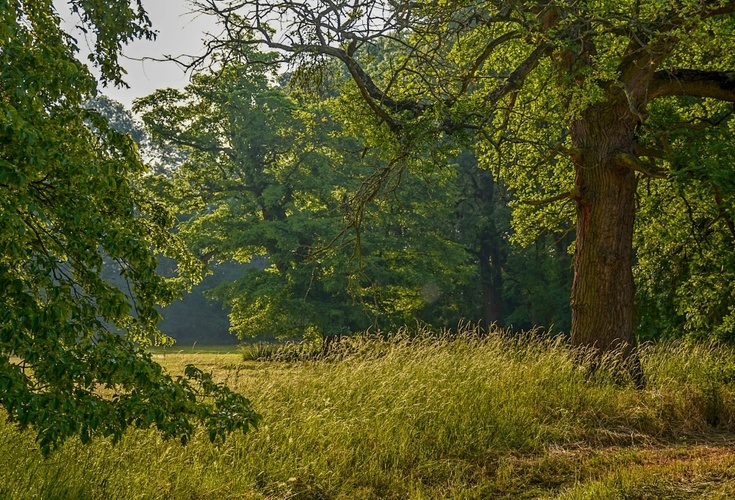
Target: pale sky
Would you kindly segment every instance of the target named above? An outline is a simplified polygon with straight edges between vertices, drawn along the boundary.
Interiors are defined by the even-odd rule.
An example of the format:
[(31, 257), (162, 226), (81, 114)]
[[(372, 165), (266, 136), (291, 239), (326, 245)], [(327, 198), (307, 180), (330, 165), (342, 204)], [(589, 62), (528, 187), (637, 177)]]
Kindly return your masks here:
[[(156, 41), (136, 41), (126, 47), (123, 53), (128, 57), (137, 59), (148, 57), (161, 59), (167, 55), (175, 56), (188, 54), (197, 55), (203, 52), (202, 40), (207, 32), (217, 33), (216, 24), (211, 17), (191, 13), (191, 5), (185, 0), (142, 0), (153, 25), (153, 29), (159, 31)], [(124, 78), (131, 89), (120, 89), (112, 87), (102, 88), (102, 92), (130, 108), (133, 99), (148, 95), (158, 88), (173, 87), (181, 88), (187, 84), (189, 75), (184, 73), (182, 68), (171, 62), (142, 61), (122, 58), (121, 62), (128, 73)], [(53, 0), (62, 18), (63, 27), (77, 39), (81, 48), (80, 59), (86, 62), (87, 51), (83, 33), (73, 28), (79, 22), (69, 14), (65, 0)]]

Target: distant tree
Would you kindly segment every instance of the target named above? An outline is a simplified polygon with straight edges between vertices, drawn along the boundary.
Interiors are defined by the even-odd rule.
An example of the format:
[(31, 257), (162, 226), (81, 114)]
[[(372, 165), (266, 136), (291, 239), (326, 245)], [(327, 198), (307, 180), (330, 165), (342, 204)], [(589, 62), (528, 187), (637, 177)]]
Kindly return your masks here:
[[(165, 144), (187, 150), (187, 161), (174, 173), (167, 194), (187, 218), (180, 226), (180, 233), (205, 260), (264, 261), (265, 268), (251, 267), (239, 279), (219, 287), (212, 293), (229, 305), (232, 331), (241, 337), (264, 335), (291, 337), (311, 334), (328, 336), (372, 328), (390, 328), (419, 320), (447, 326), (460, 320), (453, 292), (457, 283), (472, 276), (463, 245), (453, 240), (453, 197), (432, 195), (432, 185), (417, 172), (386, 181), (381, 192), (372, 193), (372, 207), (355, 215), (351, 198), (367, 175), (389, 167), (337, 125), (331, 110), (333, 97), (312, 101), (273, 83), (269, 68), (273, 55), (248, 51), (249, 63), (195, 72), (190, 85), (182, 91), (165, 88), (135, 103), (153, 136)], [(447, 189), (452, 189), (450, 175), (434, 172), (430, 174)]]
[[(571, 264), (567, 250), (571, 242), (569, 223), (539, 225), (539, 216), (521, 218), (531, 227), (521, 228), (523, 238), (511, 227), (508, 203), (525, 193), (512, 192), (497, 180), (497, 169), (490, 169), (477, 158), (482, 151), (475, 142), (463, 147), (446, 135), (440, 136), (427, 148), (402, 149), (386, 139), (385, 130), (364, 127), (371, 122), (371, 113), (350, 83), (349, 73), (340, 71), (331, 60), (298, 68), (290, 84), (333, 100), (332, 114), (349, 135), (360, 138), (372, 153), (382, 158), (381, 168), (368, 178), (353, 198), (355, 210), (378, 211), (386, 227), (409, 205), (419, 200), (429, 200), (430, 205), (422, 209), (408, 208), (408, 214), (424, 215), (431, 222), (422, 224), (419, 217), (402, 217), (422, 229), (379, 235), (380, 229), (373, 224), (366, 227), (364, 238), (377, 238), (382, 248), (400, 245), (400, 238), (412, 233), (425, 237), (417, 247), (433, 248), (432, 241), (438, 241), (435, 231), (451, 241), (441, 252), (426, 253), (423, 265), (438, 272), (444, 263), (453, 271), (455, 279), (442, 279), (441, 291), (420, 313), (418, 308), (423, 296), (411, 290), (437, 290), (433, 284), (393, 289), (398, 293), (416, 297), (411, 312), (404, 320), (419, 320), (438, 327), (451, 327), (462, 321), (526, 329), (538, 325), (551, 326), (568, 332), (570, 324), (568, 300), (571, 283)], [(366, 48), (365, 67), (377, 76), (390, 68), (389, 54), (404, 49), (396, 40), (382, 40), (379, 44)], [(403, 269), (418, 269), (421, 265), (419, 252), (412, 260), (390, 268), (395, 280)], [(378, 195), (381, 175), (393, 196), (376, 203), (372, 195)], [(511, 244), (511, 238), (531, 248), (527, 250)], [(408, 304), (397, 297), (390, 302)], [(414, 184), (417, 177), (425, 181), (419, 185)], [(432, 283), (429, 272), (424, 283)], [(378, 263), (370, 262), (373, 269), (378, 267)]]
[[(115, 131), (102, 116), (84, 105), (96, 95), (97, 83), (85, 66), (76, 60), (77, 42), (61, 30), (60, 21), (51, 2), (10, 2), (0, 4), (0, 69), (0, 137), (0, 376), (0, 401), (10, 421), (37, 430), (40, 449), (46, 454), (68, 437), (77, 435), (86, 443), (94, 436), (110, 436), (118, 440), (129, 426), (158, 428), (165, 436), (188, 441), (197, 422), (206, 425), (211, 439), (218, 439), (234, 429), (247, 429), (258, 420), (246, 399), (213, 382), (209, 375), (188, 366), (183, 377), (171, 378), (142, 347), (164, 339), (155, 328), (159, 316), (155, 305), (170, 302), (198, 273), (197, 263), (170, 230), (175, 219), (170, 209), (139, 188), (146, 173), (132, 138)], [(94, 41), (91, 60), (100, 69), (102, 81), (122, 84), (118, 56), (123, 44), (133, 39), (154, 37), (141, 3), (113, 0), (102, 8), (92, 0), (72, 0), (69, 4)], [(179, 259), (181, 275), (168, 280), (155, 273), (159, 254)], [(127, 285), (124, 291), (102, 278), (103, 260), (114, 262)]]
[(123, 134), (129, 134), (139, 147), (147, 141), (147, 135), (144, 130), (142, 125), (122, 103), (118, 102), (103, 94), (100, 94), (86, 101), (85, 106), (98, 112), (105, 118), (112, 129)]
[[(231, 281), (233, 276), (240, 276), (243, 267), (229, 261), (211, 270), (211, 274), (194, 286), (182, 297), (160, 309), (162, 318), (158, 325), (161, 332), (184, 344), (230, 344), (237, 341), (229, 333), (227, 312), (222, 302), (205, 297), (205, 293), (224, 281)], [(99, 112), (115, 131), (130, 135), (136, 143), (145, 164), (159, 175), (149, 175), (140, 180), (142, 186), (150, 189), (152, 197), (159, 198), (163, 196), (161, 189), (165, 182), (186, 158), (185, 151), (153, 141), (145, 130), (142, 121), (136, 118), (123, 104), (103, 95), (99, 95), (85, 102), (85, 106)], [(103, 277), (120, 288), (125, 289), (125, 280), (110, 261), (105, 259)], [(159, 259), (158, 273), (167, 276), (175, 276), (177, 265), (174, 259)]]
[(348, 269), (343, 268), (341, 276), (329, 263), (330, 252), (322, 253), (322, 264), (311, 258), (311, 253), (338, 236), (344, 218), (340, 211), (340, 196), (332, 192), (339, 153), (326, 149), (322, 143), (327, 117), (317, 109), (299, 111), (291, 98), (269, 83), (270, 75), (258, 65), (234, 65), (223, 70), (205, 71), (193, 75), (191, 84), (184, 90), (164, 89), (134, 103), (154, 138), (162, 144), (184, 150), (188, 157), (172, 175), (165, 191), (185, 217), (179, 227), (180, 233), (205, 262), (235, 261), (252, 264), (239, 279), (219, 286), (213, 293), (230, 307), (231, 330), (241, 337), (267, 335), (279, 337), (297, 337), (307, 330), (330, 334), (358, 324), (369, 325), (347, 294)]
[(573, 239), (573, 234), (555, 234), (543, 233), (525, 248), (515, 247), (509, 252), (504, 275), (504, 297), (506, 301), (507, 314), (505, 318), (506, 323), (516, 329), (527, 330), (538, 327), (558, 333), (570, 331), (571, 321), (571, 313), (568, 300), (572, 282), (571, 256), (567, 250)]
[[(121, 103), (112, 99), (103, 93), (85, 101), (85, 106), (98, 112), (108, 121), (111, 128), (118, 132), (130, 135), (137, 145), (142, 158), (147, 167), (159, 174), (168, 175), (180, 165), (186, 158), (185, 152), (179, 148), (164, 145), (159, 142), (152, 141), (142, 122), (137, 118)], [(146, 178), (146, 182), (153, 190), (155, 197), (155, 183), (150, 178)]]

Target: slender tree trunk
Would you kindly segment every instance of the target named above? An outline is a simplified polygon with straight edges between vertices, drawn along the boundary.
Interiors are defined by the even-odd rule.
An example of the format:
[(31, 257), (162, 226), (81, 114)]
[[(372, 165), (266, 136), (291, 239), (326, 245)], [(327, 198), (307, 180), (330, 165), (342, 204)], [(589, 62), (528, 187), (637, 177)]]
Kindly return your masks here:
[[(502, 246), (502, 240), (494, 220), (496, 185), (492, 172), (479, 167), (477, 159), (472, 151), (466, 150), (458, 158), (461, 175), (471, 188), (467, 191), (467, 197), (473, 199), (472, 212), (478, 214), (482, 214), (483, 222), (477, 230), (477, 238), (473, 244), (477, 260), (481, 286), (481, 313), (485, 328), (489, 330), (494, 325), (501, 327), (504, 312), (503, 291), (503, 279), (502, 270), (505, 258)], [(473, 232), (475, 222), (473, 219)]]
[(487, 171), (478, 172), (478, 187), (477, 196), (481, 207), (487, 218), (487, 222), (483, 225), (479, 235), (479, 266), (482, 289), (482, 303), (483, 319), (487, 328), (494, 324), (502, 327), (503, 303), (502, 293), (503, 285), (502, 268), (503, 262), (501, 246), (501, 239), (492, 217), (495, 207), (494, 197), (495, 185), (491, 173)]
[(576, 207), (577, 211), (576, 246), (571, 306), (572, 310), (572, 345), (593, 348), (598, 356), (613, 352), (619, 353), (636, 386), (643, 387), (644, 379), (637, 353), (637, 344), (634, 329), (634, 285), (632, 273), (632, 243), (635, 214), (635, 197), (637, 181), (634, 172), (621, 161), (621, 154), (633, 154), (635, 150), (635, 129), (639, 122), (637, 117), (631, 114), (627, 101), (619, 98), (617, 103), (610, 101), (589, 108), (572, 127), (572, 140), (576, 152)]
[(482, 301), (483, 319), (487, 328), (490, 328), (492, 324), (502, 327), (502, 308), (503, 304), (502, 300), (502, 273), (500, 267), (500, 259), (499, 252), (497, 248), (497, 241), (482, 239), (480, 247), (480, 273), (482, 288)]

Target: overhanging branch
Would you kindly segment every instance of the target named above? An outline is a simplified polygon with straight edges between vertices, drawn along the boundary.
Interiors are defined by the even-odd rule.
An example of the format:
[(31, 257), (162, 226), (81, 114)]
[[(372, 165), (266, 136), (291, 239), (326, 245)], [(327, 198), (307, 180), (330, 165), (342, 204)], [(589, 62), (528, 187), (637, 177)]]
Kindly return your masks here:
[(735, 71), (706, 71), (691, 69), (674, 69), (670, 70), (659, 71), (654, 74), (648, 97), (652, 100), (659, 97), (672, 96), (707, 97), (726, 101), (735, 102)]
[(503, 85), (494, 90), (487, 98), (489, 102), (494, 104), (510, 93), (521, 88), (526, 78), (538, 65), (542, 59), (552, 51), (554, 46), (552, 44), (544, 42), (538, 46), (527, 57), (509, 76)]

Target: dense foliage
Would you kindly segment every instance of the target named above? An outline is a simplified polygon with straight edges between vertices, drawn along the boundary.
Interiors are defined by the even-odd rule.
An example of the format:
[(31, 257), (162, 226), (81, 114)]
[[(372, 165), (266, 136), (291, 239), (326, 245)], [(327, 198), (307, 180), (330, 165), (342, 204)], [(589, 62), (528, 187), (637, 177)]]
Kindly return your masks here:
[[(13, 423), (37, 428), (40, 448), (46, 453), (67, 437), (78, 434), (85, 443), (95, 434), (119, 438), (128, 426), (156, 426), (166, 436), (188, 440), (197, 421), (206, 423), (214, 440), (237, 428), (246, 429), (257, 420), (246, 399), (217, 384), (193, 367), (176, 380), (164, 372), (140, 347), (163, 339), (155, 328), (159, 317), (155, 305), (172, 301), (198, 272), (198, 265), (170, 231), (174, 219), (169, 209), (141, 188), (146, 171), (131, 137), (114, 131), (100, 114), (84, 106), (85, 101), (96, 94), (96, 82), (86, 66), (75, 59), (76, 42), (60, 29), (58, 16), (49, 2), (13, 1), (0, 3), (0, 138), (0, 402)], [(154, 36), (139, 2), (136, 10), (120, 0), (100, 11), (94, 1), (71, 1), (71, 8), (80, 15), (81, 24), (96, 34), (96, 49), (92, 56), (105, 81), (121, 83), (117, 58), (122, 43), (134, 38)], [(168, 280), (155, 272), (161, 254), (179, 260), (179, 275)], [(124, 291), (102, 277), (103, 261), (114, 263), (126, 286)]]
[[(464, 277), (459, 271), (467, 257), (461, 246), (446, 238), (434, 218), (448, 206), (431, 204), (430, 185), (414, 176), (402, 179), (403, 207), (385, 203), (360, 221), (363, 237), (356, 248), (354, 232), (348, 231), (351, 215), (349, 199), (379, 159), (359, 154), (359, 143), (341, 134), (326, 106), (299, 100), (298, 96), (271, 84), (262, 64), (253, 64), (197, 73), (185, 91), (165, 89), (135, 103), (154, 137), (166, 145), (186, 152), (186, 158), (170, 177), (158, 178), (160, 195), (175, 203), (183, 218), (179, 232), (206, 261), (220, 262), (232, 260), (250, 264), (241, 278), (218, 287), (213, 293), (230, 307), (231, 330), (242, 337), (268, 335), (280, 337), (329, 336), (372, 327), (392, 328), (419, 315), (426, 305), (435, 303), (441, 290), (452, 290)], [(259, 54), (264, 63), (271, 56)]]
[[(13, 423), (35, 427), (44, 453), (73, 434), (88, 442), (96, 434), (120, 438), (128, 426), (156, 426), (166, 436), (188, 440), (197, 421), (206, 424), (212, 441), (258, 422), (248, 402), (192, 366), (174, 380), (143, 349), (151, 343), (168, 341), (157, 329), (161, 310), (199, 279), (205, 267), (233, 266), (235, 275), (211, 292), (229, 308), (230, 329), (240, 337), (330, 337), (365, 329), (388, 330), (413, 321), (448, 328), (466, 320), (507, 325), (569, 328), (573, 345), (621, 353), (638, 387), (644, 386), (636, 339), (675, 335), (733, 339), (735, 330), (735, 231), (734, 56), (735, 4), (731, 1), (511, 2), (450, 0), (439, 2), (201, 0), (198, 7), (220, 19), (223, 36), (211, 39), (185, 90), (162, 89), (135, 104), (151, 134), (145, 135), (123, 107), (97, 96), (97, 81), (77, 58), (77, 41), (62, 30), (51, 2), (21, 0), (0, 3), (0, 373), (0, 400)], [(69, 1), (93, 47), (90, 59), (105, 83), (124, 84), (118, 58), (125, 42), (155, 36), (140, 1)]]
[(732, 249), (735, 242), (735, 227), (733, 220), (735, 197), (735, 153), (733, 105), (710, 100), (696, 102), (686, 99), (682, 102), (671, 100), (657, 109), (657, 121), (649, 132), (656, 135), (671, 155), (671, 174), (668, 179), (644, 183), (639, 187), (639, 196), (643, 201), (639, 210), (636, 235), (637, 263), (634, 269), (638, 285), (640, 334), (648, 339), (684, 335), (696, 338), (712, 338), (735, 341), (735, 284), (733, 280), (735, 269)]
[[(509, 246), (508, 194), (469, 150), (458, 151), (450, 145), (407, 158), (403, 169), (395, 172), (380, 148), (368, 148), (369, 140), (355, 137), (350, 107), (341, 91), (333, 90), (325, 96), (299, 86), (300, 74), (280, 77), (287, 85), (273, 83), (272, 66), (275, 55), (248, 50), (244, 63), (229, 61), (225, 68), (198, 70), (185, 90), (163, 89), (135, 103), (151, 134), (163, 148), (179, 150), (185, 159), (168, 174), (152, 179), (161, 198), (175, 206), (181, 215), (180, 234), (204, 260), (214, 264), (234, 260), (249, 266), (211, 293), (230, 308), (231, 330), (241, 338), (260, 336), (293, 337), (330, 337), (371, 328), (388, 331), (417, 321), (437, 328), (456, 327), (461, 321), (506, 324), (527, 328), (540, 324), (569, 329), (568, 310), (564, 308), (570, 282), (566, 247), (557, 245), (546, 251), (553, 238), (538, 238), (532, 252)], [(529, 287), (523, 282), (534, 281), (547, 283)]]

